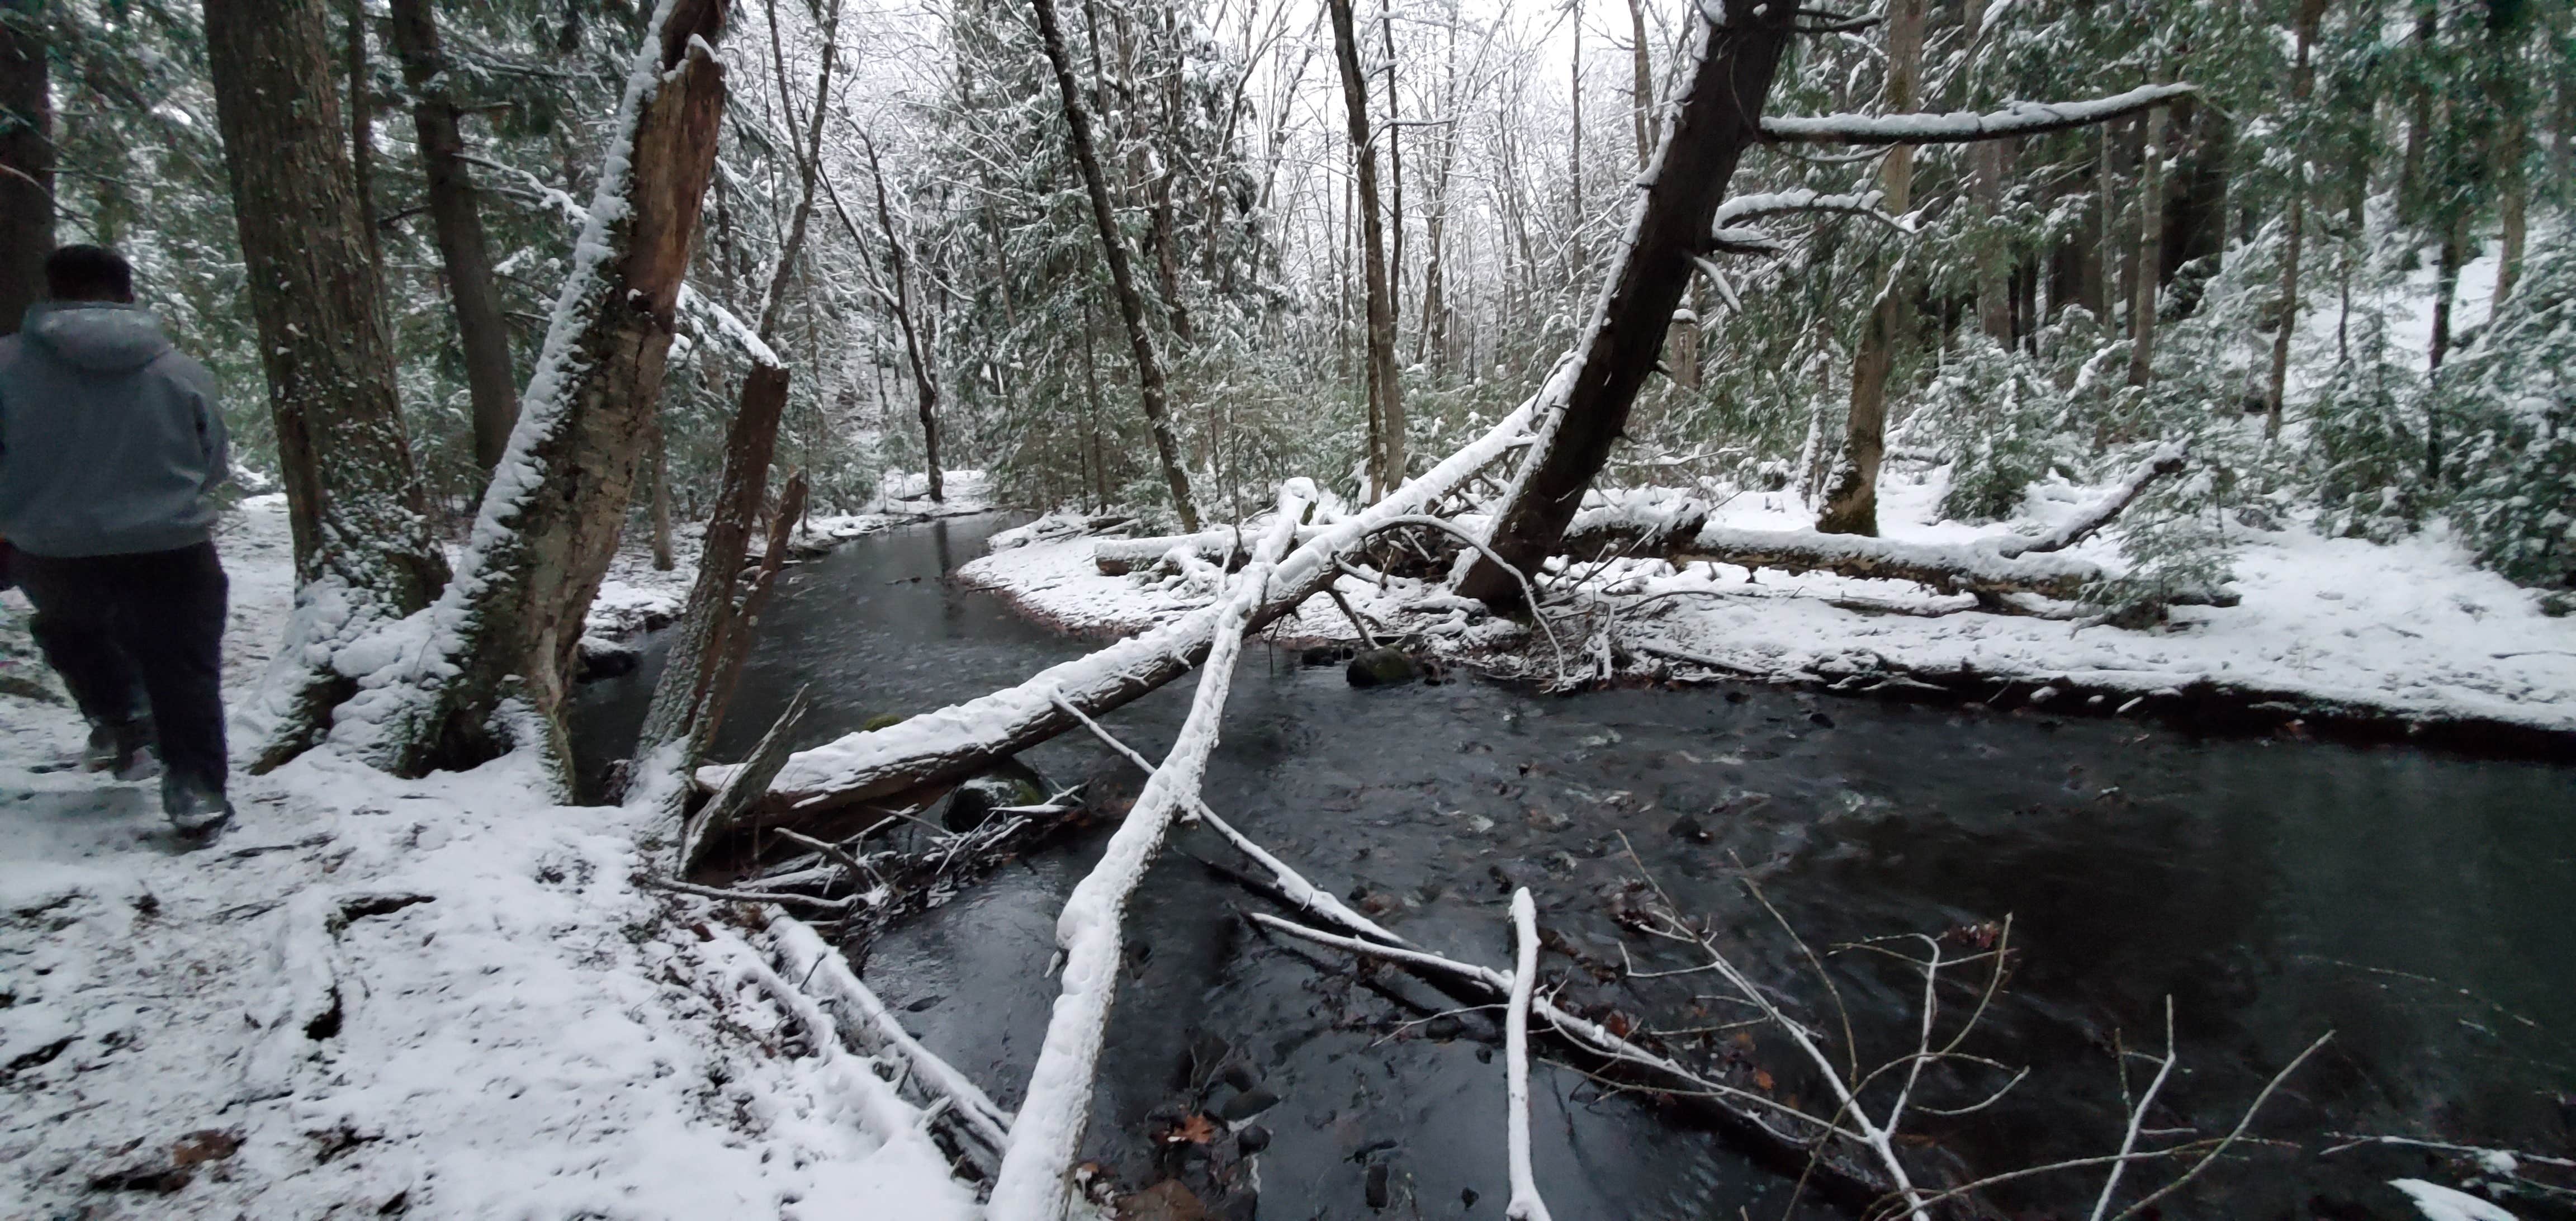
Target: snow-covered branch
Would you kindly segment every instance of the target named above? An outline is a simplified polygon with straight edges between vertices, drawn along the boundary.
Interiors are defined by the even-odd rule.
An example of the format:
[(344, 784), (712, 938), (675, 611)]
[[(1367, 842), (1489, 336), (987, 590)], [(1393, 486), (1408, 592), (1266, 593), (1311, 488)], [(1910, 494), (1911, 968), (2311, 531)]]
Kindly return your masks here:
[(1528, 1024), (1537, 970), (1538, 941), (1531, 893), (1525, 886), (1514, 891), (1510, 911), (1515, 930), (1516, 959), (1506, 1017), (1507, 1103), (1507, 1150), (1509, 1162), (1510, 1198), (1504, 1215), (1511, 1221), (1550, 1221), (1550, 1213), (1538, 1191), (1530, 1157), (1528, 1062)]
[(2197, 87), (2186, 82), (2143, 86), (2117, 95), (2084, 101), (2048, 103), (2017, 101), (1991, 112), (1916, 113), (1891, 115), (1765, 116), (1760, 123), (1764, 138), (1775, 142), (1874, 145), (1915, 145), (1970, 142), (2041, 134), (2097, 124), (2197, 94)]
[(1057, 921), (1057, 943), (1064, 956), (1060, 990), (1021, 1111), (994, 1182), (990, 1212), (1000, 1218), (1049, 1221), (1062, 1216), (1069, 1200), (1070, 1174), (1089, 1117), (1098, 1059), (1123, 957), (1123, 913), (1179, 811), (1196, 803), (1205, 768), (1215, 746), (1245, 628), (1266, 596), (1279, 557), (1286, 551), (1303, 508), (1316, 497), (1312, 484), (1292, 479), (1280, 494), (1277, 518), (1217, 612), (1210, 647), (1191, 709), (1169, 754), (1151, 776), (1095, 868), (1076, 885)]
[(1864, 216), (1904, 232), (1915, 232), (1911, 219), (1892, 216), (1880, 207), (1884, 193), (1877, 191), (1853, 194), (1828, 194), (1802, 188), (1785, 191), (1762, 193), (1732, 197), (1719, 206), (1713, 222), (1716, 232), (1723, 233), (1748, 221), (1777, 216), (1812, 213)]
[(2008, 537), (1994, 540), (1992, 545), (1999, 554), (2009, 557), (2063, 550), (2093, 535), (2126, 508), (2154, 480), (2183, 470), (2190, 446), (2186, 440), (2176, 439), (2163, 444), (2100, 498), (2045, 535), (2031, 538)]

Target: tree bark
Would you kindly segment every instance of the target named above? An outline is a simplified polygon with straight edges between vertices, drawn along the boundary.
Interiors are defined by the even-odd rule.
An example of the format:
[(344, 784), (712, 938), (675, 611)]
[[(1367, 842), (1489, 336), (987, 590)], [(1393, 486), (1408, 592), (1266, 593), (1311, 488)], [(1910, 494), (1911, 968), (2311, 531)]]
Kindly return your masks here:
[(652, 485), (650, 516), (652, 564), (657, 571), (673, 571), (676, 567), (673, 532), (671, 487), (668, 454), (667, 430), (658, 418), (652, 425), (651, 449)]
[(6, 20), (0, 20), (0, 335), (15, 335), (29, 306), (47, 297), (42, 265), (55, 244), (53, 115), (46, 41), (39, 31), (20, 24), (30, 14), (14, 6)]
[(1093, 138), (1090, 117), (1073, 72), (1053, 0), (1032, 0), (1043, 43), (1058, 86), (1071, 144), (1088, 193), (1103, 252), (1134, 355), (1141, 403), (1176, 511), (1184, 529), (1196, 530), (1199, 520), (1166, 406), (1166, 385), (1138, 291)]
[(1363, 249), (1367, 389), (1373, 415), (1381, 424), (1377, 462), (1382, 485), (1373, 494), (1401, 485), (1406, 477), (1405, 418), (1395, 356), (1395, 325), (1387, 262), (1386, 243), (1367, 105), (1366, 79), (1359, 57), (1351, 0), (1327, 0), (1342, 75), (1348, 137), (1356, 163), (1357, 212)]
[[(1818, 531), (1873, 536), (1877, 534), (1875, 489), (1884, 450), (1887, 383), (1892, 372), (1895, 346), (1904, 333), (1911, 302), (1901, 261), (1891, 272), (1866, 324), (1855, 356), (1843, 455), (1817, 524)], [(1918, 102), (1925, 16), (1925, 0), (1891, 0), (1888, 8), (1887, 39), (1888, 69), (1884, 92), (1884, 104), (1890, 113), (1913, 112)], [(1913, 149), (1900, 145), (1890, 148), (1880, 171), (1885, 210), (1900, 216), (1910, 209)]]
[(409, 776), (440, 766), (469, 766), (513, 748), (534, 748), (564, 796), (570, 796), (569, 753), (560, 716), (586, 613), (616, 547), (660, 393), (677, 303), (714, 160), (725, 95), (724, 70), (709, 49), (723, 31), (725, 0), (663, 0), (631, 67), (586, 225), (507, 453), (483, 501), (458, 579), (431, 612), (431, 647), (397, 662), (353, 701), (334, 738), (375, 765)]
[(1627, 6), (1632, 26), (1632, 116), (1637, 164), (1641, 171), (1650, 163), (1652, 151), (1654, 92), (1650, 49), (1642, 0), (1628, 0)]
[(2159, 107), (2142, 118), (2147, 133), (2141, 149), (2138, 240), (2130, 318), (2131, 349), (2126, 381), (2133, 386), (2144, 386), (2151, 380), (2163, 246), (2165, 184), (2163, 170), (2172, 127), (2169, 110)]
[[(1490, 545), (1511, 565), (1529, 572), (1553, 550), (1624, 427), (1637, 392), (1654, 367), (1671, 318), (1694, 272), (1694, 259), (1706, 248), (1714, 215), (1743, 151), (1759, 141), (1759, 114), (1790, 36), (1797, 6), (1726, 0), (1722, 28), (1702, 15), (1685, 90), (1673, 111), (1636, 211), (1633, 242), (1620, 251), (1575, 359), (1549, 379), (1550, 412), (1497, 513)], [(1461, 594), (1511, 607), (1523, 601), (1518, 579), (1491, 559), (1481, 557), (1460, 583)]]
[[(2293, 148), (2292, 155), (2288, 228), (2282, 266), (2280, 314), (2273, 342), (2266, 394), (2265, 438), (2277, 438), (2281, 429), (2290, 350), (2299, 312), (2299, 279), (2305, 226), (2307, 171), (2303, 148)], [(2291, 93), (2294, 110), (2305, 110), (2312, 93), (2311, 47), (2328, 0), (2301, 0), (2295, 23)]]
[(428, 506), (400, 417), (380, 284), (334, 79), (335, 59), (324, 0), (205, 0), (207, 52), (289, 511), (299, 595), (287, 656), (310, 660), (274, 673), (266, 702), (274, 724), (260, 750), (261, 767), (281, 762), (317, 740), (329, 709), (356, 686), (327, 659), (359, 632), (423, 609), (448, 578), (446, 561), (430, 535)]
[(430, 211), (448, 285), (469, 390), (475, 461), (487, 473), (499, 464), (517, 416), (517, 388), (506, 319), (461, 131), (461, 112), (445, 85), (446, 64), (432, 0), (390, 0), (392, 41), (409, 91)]
[(937, 380), (927, 365), (927, 352), (909, 297), (909, 266), (903, 242), (893, 226), (889, 200), (872, 140), (862, 141), (867, 152), (874, 189), (877, 214), (889, 264), (888, 273), (894, 283), (888, 298), (905, 341), (908, 360), (914, 375), (918, 416), (922, 428), (928, 493), (935, 504), (944, 501), (937, 418), (940, 404)]
[(346, 9), (346, 47), (349, 121), (353, 176), (361, 213), (365, 221), (362, 233), (371, 261), (375, 263), (380, 284), (382, 275), (381, 239), (377, 229), (373, 163), (375, 147), (373, 101), (367, 89), (371, 73), (366, 32), (366, 14), (363, 0), (351, 0)]

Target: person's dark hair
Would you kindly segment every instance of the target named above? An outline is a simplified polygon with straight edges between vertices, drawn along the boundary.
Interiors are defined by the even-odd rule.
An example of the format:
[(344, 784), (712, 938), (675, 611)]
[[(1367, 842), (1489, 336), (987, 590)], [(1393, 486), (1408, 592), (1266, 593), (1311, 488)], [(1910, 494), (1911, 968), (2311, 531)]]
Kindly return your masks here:
[(44, 267), (49, 296), (54, 300), (77, 301), (130, 301), (133, 295), (131, 265), (118, 253), (103, 246), (76, 244), (59, 247), (46, 258)]

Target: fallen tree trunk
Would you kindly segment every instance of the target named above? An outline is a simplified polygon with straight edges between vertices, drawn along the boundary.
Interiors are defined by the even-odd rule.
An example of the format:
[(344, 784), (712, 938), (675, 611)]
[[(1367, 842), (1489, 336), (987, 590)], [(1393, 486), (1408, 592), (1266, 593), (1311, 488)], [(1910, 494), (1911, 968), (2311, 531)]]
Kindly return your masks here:
[[(747, 819), (748, 826), (771, 823), (790, 815), (801, 818), (974, 773), (995, 757), (1026, 749), (1080, 726), (1056, 701), (1059, 697), (1091, 716), (1119, 707), (1192, 669), (1207, 655), (1221, 608), (1209, 605), (1153, 630), (1041, 672), (1021, 684), (873, 731), (855, 733), (793, 756)], [(1245, 630), (1256, 631), (1290, 612), (1328, 584), (1337, 572), (1334, 561), (1388, 521), (1416, 514), (1514, 446), (1543, 400), (1563, 381), (1561, 377), (1482, 436), (1367, 510), (1331, 524), (1280, 562)], [(701, 788), (721, 787), (733, 769), (713, 766), (697, 773)]]
[[(1233, 571), (1249, 558), (1252, 536), (1232, 527), (1187, 534), (1133, 539), (1102, 540), (1094, 545), (1094, 561), (1101, 574), (1116, 576), (1159, 567), (1174, 548), (1187, 548), (1194, 556)], [(1322, 535), (1326, 526), (1300, 526), (1296, 540), (1300, 545)]]
[(1574, 556), (1652, 555), (1677, 565), (1701, 560), (1797, 573), (1818, 570), (1852, 578), (1909, 580), (1949, 593), (1970, 593), (1986, 600), (2005, 593), (2029, 593), (2070, 601), (2106, 575), (2099, 566), (2058, 553), (2101, 530), (2156, 480), (2184, 469), (2188, 446), (2178, 440), (2161, 446), (2093, 503), (2044, 536), (2004, 534), (1956, 544), (1934, 544), (1837, 533), (1744, 530), (1706, 524), (1711, 506), (1694, 499), (1644, 514), (1627, 508), (1592, 509), (1577, 515), (1563, 537), (1563, 551)]

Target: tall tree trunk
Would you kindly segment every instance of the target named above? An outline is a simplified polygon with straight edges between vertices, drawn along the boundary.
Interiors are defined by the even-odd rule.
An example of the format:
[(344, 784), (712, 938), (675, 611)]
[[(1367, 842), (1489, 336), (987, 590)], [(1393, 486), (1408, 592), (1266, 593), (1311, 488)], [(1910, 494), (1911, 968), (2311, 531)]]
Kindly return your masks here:
[(1641, 171), (1651, 161), (1653, 132), (1652, 115), (1654, 96), (1651, 58), (1643, 0), (1628, 0), (1627, 6), (1632, 25), (1632, 120), (1637, 164)]
[(928, 493), (935, 504), (944, 501), (943, 473), (939, 457), (939, 429), (937, 421), (940, 400), (937, 380), (927, 363), (927, 345), (909, 295), (909, 263), (904, 245), (894, 226), (880, 166), (872, 140), (863, 140), (874, 186), (876, 210), (889, 264), (888, 275), (894, 281), (888, 300), (897, 317), (914, 377), (919, 420), (922, 428)]
[[(1897, 342), (1905, 335), (1912, 295), (1905, 286), (1904, 266), (1900, 261), (1877, 298), (1855, 353), (1844, 450), (1816, 527), (1823, 532), (1876, 536), (1876, 483), (1883, 456), (1887, 390)], [(1888, 69), (1883, 100), (1889, 113), (1913, 112), (1918, 103), (1926, 0), (1891, 0), (1887, 12)], [(1909, 211), (1914, 150), (1901, 145), (1890, 148), (1880, 170), (1885, 210), (1898, 215)]]
[(1421, 324), (1416, 352), (1417, 363), (1428, 359), (1436, 380), (1446, 380), (1451, 357), (1446, 289), (1446, 225), (1457, 129), (1462, 125), (1457, 109), (1456, 35), (1458, 16), (1456, 0), (1451, 0), (1448, 16), (1440, 141), (1432, 175), (1431, 198), (1426, 223), (1427, 244)]
[(350, 138), (354, 184), (364, 220), (363, 237), (381, 283), (382, 269), (381, 239), (377, 231), (373, 162), (375, 149), (373, 100), (370, 96), (371, 69), (366, 32), (365, 0), (350, 0), (346, 16), (346, 44)]
[(2162, 257), (2165, 188), (2163, 168), (2172, 134), (2170, 112), (2161, 106), (2140, 119), (2146, 128), (2139, 173), (2139, 228), (2130, 317), (2131, 352), (2127, 375), (2128, 385), (2144, 386), (2151, 380)]
[(1378, 184), (1367, 109), (1366, 81), (1360, 61), (1350, 0), (1327, 0), (1341, 66), (1349, 141), (1356, 161), (1357, 218), (1363, 249), (1368, 393), (1372, 411), (1381, 423), (1381, 492), (1401, 485), (1406, 478), (1405, 419), (1395, 357), (1395, 324), (1387, 266), (1386, 241), (1379, 207)]
[(281, 762), (319, 738), (329, 709), (357, 685), (332, 667), (330, 655), (367, 627), (407, 616), (426, 606), (448, 577), (445, 558), (430, 536), (428, 504), (402, 428), (380, 285), (334, 80), (335, 59), (324, 0), (206, 0), (203, 17), (209, 63), (288, 506), (299, 593), (285, 664), (273, 673), (265, 700), (274, 723), (260, 751), (262, 766)]
[(659, 571), (673, 571), (676, 567), (672, 514), (672, 498), (666, 429), (658, 418), (652, 423), (651, 452), (651, 469), (652, 485), (650, 515), (652, 566)]
[(470, 766), (510, 748), (533, 749), (564, 797), (570, 793), (569, 753), (560, 716), (586, 613), (616, 547), (660, 395), (677, 303), (714, 160), (725, 96), (724, 70), (710, 49), (724, 29), (725, 0), (662, 0), (631, 63), (622, 100), (600, 163), (593, 203), (507, 452), (483, 500), (458, 578), (431, 611), (431, 646), (395, 662), (357, 697), (334, 739), (374, 764), (408, 776), (437, 766)]
[[(2277, 438), (2281, 428), (2290, 351), (2299, 313), (2299, 281), (2305, 225), (2307, 172), (2304, 143), (2292, 150), (2288, 230), (2282, 266), (2280, 315), (2274, 337), (2266, 394), (2265, 438)], [(2311, 47), (2326, 6), (2326, 0), (2301, 0), (2295, 23), (2291, 93), (2294, 110), (2305, 111), (2313, 90)]]
[(1073, 71), (1053, 0), (1032, 0), (1043, 42), (1060, 91), (1063, 110), (1077, 163), (1084, 179), (1103, 252), (1133, 352), (1141, 402), (1178, 518), (1185, 532), (1199, 529), (1199, 520), (1167, 410), (1165, 380), (1147, 324), (1143, 301), (1138, 291), (1093, 138), (1089, 113)]
[[(800, 190), (765, 298), (757, 335), (766, 343), (775, 335), (807, 233), (816, 200), (823, 127), (837, 62), (837, 30), (841, 12), (841, 0), (834, 0), (827, 6), (821, 38), (823, 64), (818, 74), (803, 145), (796, 152)], [(783, 57), (775, 0), (769, 0), (767, 11), (774, 68), (782, 106), (786, 105), (791, 84)], [(939, 478), (934, 467), (930, 479), (935, 500)], [(874, 168), (873, 146), (869, 153)]]
[(499, 464), (517, 416), (517, 388), (506, 320), (461, 131), (461, 113), (447, 89), (447, 70), (433, 0), (390, 0), (392, 41), (409, 91), (430, 210), (449, 289), (470, 396), (475, 460), (487, 473)]
[(2490, 31), (2491, 55), (2489, 94), (2495, 144), (2492, 171), (2496, 188), (2501, 235), (2498, 273), (2490, 311), (2506, 302), (2520, 277), (2528, 234), (2528, 177), (2524, 167), (2529, 121), (2526, 110), (2539, 99), (2521, 91), (2527, 87), (2520, 78), (2529, 60), (2522, 40), (2515, 32)]
[(16, 334), (28, 306), (47, 297), (42, 264), (54, 245), (54, 148), (49, 66), (45, 38), (12, 22), (0, 22), (0, 335)]
[[(1405, 292), (1405, 226), (1402, 130), (1397, 84), (1397, 53), (1392, 31), (1392, 3), (1385, 3), (1380, 10), (1383, 43), (1387, 61), (1385, 66), (1387, 110), (1384, 134), (1389, 161), (1390, 207), (1388, 217), (1389, 276), (1390, 290), (1387, 303), (1391, 331), (1400, 333), (1400, 304)], [(1397, 478), (1400, 483), (1403, 473), (1398, 462)]]
[(1583, 161), (1582, 30), (1582, 0), (1572, 0), (1571, 17), (1572, 40), (1569, 91), (1571, 116), (1568, 168), (1568, 236), (1569, 272), (1578, 273), (1589, 262), (1583, 248), (1582, 227), (1584, 219)]
[[(1530, 573), (1552, 552), (1624, 427), (1639, 388), (1650, 374), (1741, 154), (1759, 141), (1759, 116), (1791, 33), (1797, 6), (1744, 0), (1724, 0), (1723, 24), (1714, 24), (1703, 5), (1686, 80), (1634, 213), (1633, 240), (1616, 253), (1603, 295), (1573, 360), (1539, 393), (1551, 399), (1535, 444), (1515, 475), (1496, 520), (1490, 544), (1506, 563)], [(1518, 605), (1521, 582), (1490, 558), (1480, 557), (1460, 583), (1460, 593), (1497, 605)]]

